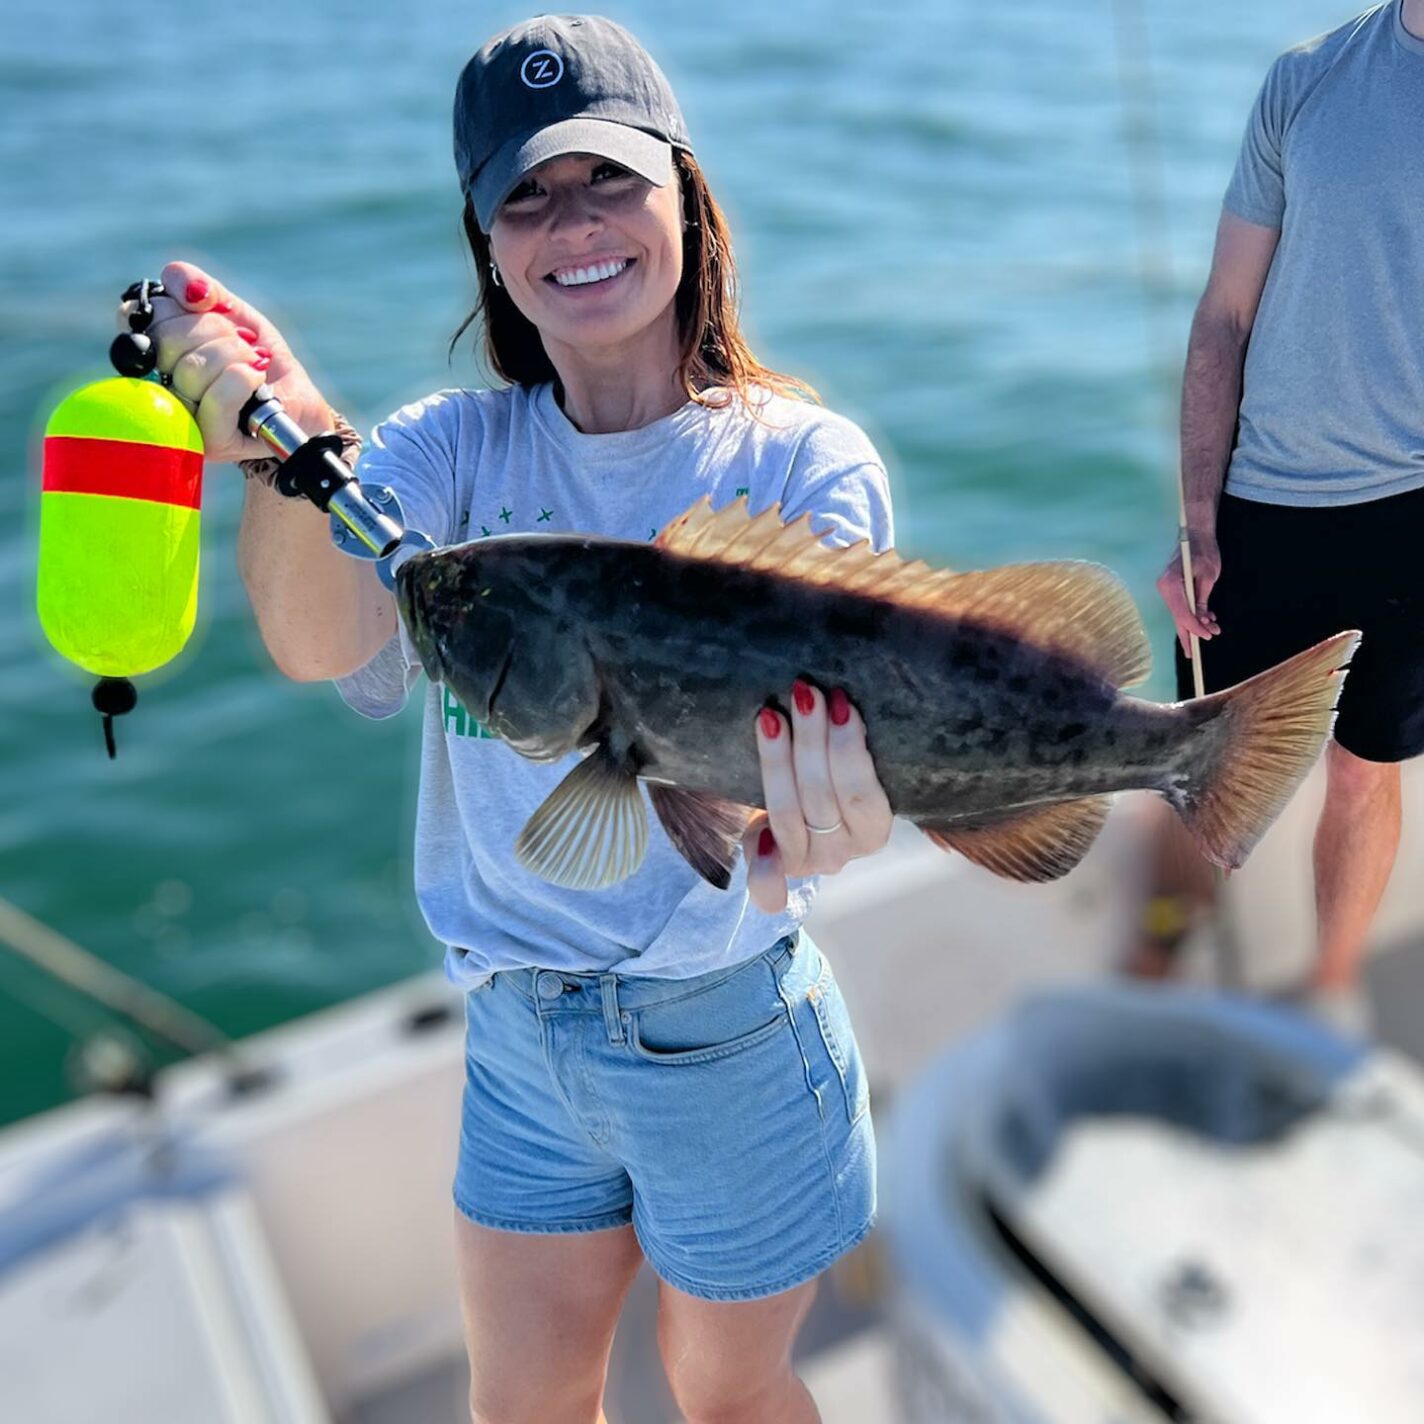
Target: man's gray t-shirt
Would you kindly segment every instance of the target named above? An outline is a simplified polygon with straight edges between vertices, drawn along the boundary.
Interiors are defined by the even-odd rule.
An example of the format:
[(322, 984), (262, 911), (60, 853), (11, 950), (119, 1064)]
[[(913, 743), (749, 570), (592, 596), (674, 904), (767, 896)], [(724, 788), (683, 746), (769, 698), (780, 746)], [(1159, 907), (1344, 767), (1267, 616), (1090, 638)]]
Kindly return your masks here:
[(1238, 436), (1225, 487), (1228, 493), (1267, 503), (1309, 506), (1347, 505), (1424, 487), (1424, 42), (1403, 28), (1400, 0), (1394, 0), (1287, 52), (1271, 67), (1253, 110), (1224, 206), (1248, 222), (1281, 230), (1251, 335), (1246, 359)]
[[(445, 390), (403, 408), (377, 426), (356, 468), (360, 479), (389, 485), (401, 498), (407, 526), (425, 531), (440, 546), (512, 532), (579, 532), (646, 541), (705, 494), (717, 510), (745, 494), (752, 514), (778, 503), (787, 522), (808, 511), (829, 544), (849, 544), (868, 537), (878, 551), (894, 543), (886, 470), (871, 442), (855, 424), (812, 403), (764, 392), (760, 423), (738, 400), (720, 410), (693, 402), (639, 430), (589, 436), (572, 425), (545, 383), (532, 389)], [(470, 988), (494, 971), (524, 965), (681, 978), (740, 962), (768, 947), (804, 919), (814, 897), (816, 877), (790, 880), (787, 909), (769, 916), (750, 903), (740, 856), (727, 891), (706, 883), (675, 850), (648, 802), (649, 846), (641, 869), (620, 884), (598, 891), (563, 890), (530, 873), (514, 859), (513, 844), (529, 816), (580, 759), (578, 752), (546, 765), (526, 760), (489, 733), (441, 686), (426, 686), (414, 861), (417, 899), (431, 933), (447, 946), (446, 974), (457, 985)], [(382, 719), (399, 711), (422, 670), (404, 626), (369, 663), (335, 684), (345, 702), (365, 716)]]

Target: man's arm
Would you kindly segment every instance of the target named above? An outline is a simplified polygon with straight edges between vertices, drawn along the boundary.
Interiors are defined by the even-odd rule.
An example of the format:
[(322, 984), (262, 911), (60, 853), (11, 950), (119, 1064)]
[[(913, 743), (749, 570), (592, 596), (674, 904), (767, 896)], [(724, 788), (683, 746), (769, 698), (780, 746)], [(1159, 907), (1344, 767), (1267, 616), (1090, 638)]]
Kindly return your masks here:
[(1181, 472), (1192, 555), (1197, 614), (1187, 606), (1179, 549), (1158, 581), (1158, 589), (1171, 611), (1184, 649), (1188, 648), (1188, 633), (1209, 639), (1219, 629), (1207, 606), (1209, 594), (1221, 572), (1216, 537), (1216, 512), (1234, 444), (1241, 397), (1245, 352), (1280, 234), (1278, 229), (1249, 223), (1224, 208), (1219, 223), (1210, 274), (1192, 324), (1183, 382), (1181, 421)]

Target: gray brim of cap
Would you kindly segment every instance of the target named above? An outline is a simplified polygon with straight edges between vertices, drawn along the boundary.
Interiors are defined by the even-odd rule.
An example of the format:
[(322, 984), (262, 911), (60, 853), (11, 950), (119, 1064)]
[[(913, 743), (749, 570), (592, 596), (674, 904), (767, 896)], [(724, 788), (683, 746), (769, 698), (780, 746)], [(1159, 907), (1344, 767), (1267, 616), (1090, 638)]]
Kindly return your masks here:
[(673, 181), (672, 147), (666, 140), (623, 124), (592, 118), (576, 118), (555, 123), (530, 135), (509, 141), (488, 160), (475, 179), (471, 193), (480, 229), (488, 234), (499, 206), (530, 169), (552, 158), (583, 152), (619, 163), (659, 188)]

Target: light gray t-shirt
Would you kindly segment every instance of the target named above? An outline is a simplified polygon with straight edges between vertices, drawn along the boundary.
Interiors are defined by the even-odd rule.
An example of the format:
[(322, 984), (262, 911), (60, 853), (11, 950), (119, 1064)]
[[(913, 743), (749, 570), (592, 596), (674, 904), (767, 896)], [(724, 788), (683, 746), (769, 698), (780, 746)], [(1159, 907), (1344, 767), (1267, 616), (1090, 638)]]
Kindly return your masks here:
[[(718, 510), (744, 493), (753, 514), (779, 501), (786, 521), (810, 511), (832, 545), (869, 537), (877, 550), (894, 543), (887, 476), (881, 459), (859, 426), (814, 404), (764, 392), (760, 424), (740, 401), (716, 410), (691, 401), (669, 416), (634, 431), (589, 435), (572, 425), (546, 383), (532, 389), (444, 390), (403, 408), (377, 426), (356, 467), (360, 479), (390, 485), (402, 500), (407, 526), (423, 530), (440, 546), (514, 532), (579, 532), (646, 541), (706, 493)], [(517, 835), (535, 809), (580, 759), (578, 752), (546, 765), (527, 760), (491, 735), (442, 687), (426, 684), (414, 861), (417, 899), (432, 934), (447, 946), (446, 974), (455, 984), (469, 988), (497, 970), (526, 965), (590, 972), (607, 970), (676, 978), (701, 974), (760, 953), (802, 920), (814, 899), (816, 877), (790, 880), (786, 911), (769, 916), (750, 903), (741, 859), (725, 892), (706, 883), (673, 848), (647, 799), (650, 845), (640, 870), (620, 884), (598, 891), (563, 890), (524, 870), (512, 853)], [(422, 670), (404, 626), (370, 663), (335, 684), (345, 702), (365, 716), (382, 719), (400, 710)]]
[(1400, 0), (1393, 0), (1287, 52), (1272, 65), (1252, 113), (1224, 206), (1248, 222), (1281, 230), (1248, 346), (1238, 438), (1225, 487), (1229, 493), (1267, 503), (1310, 506), (1347, 505), (1424, 487), (1424, 42), (1403, 28)]

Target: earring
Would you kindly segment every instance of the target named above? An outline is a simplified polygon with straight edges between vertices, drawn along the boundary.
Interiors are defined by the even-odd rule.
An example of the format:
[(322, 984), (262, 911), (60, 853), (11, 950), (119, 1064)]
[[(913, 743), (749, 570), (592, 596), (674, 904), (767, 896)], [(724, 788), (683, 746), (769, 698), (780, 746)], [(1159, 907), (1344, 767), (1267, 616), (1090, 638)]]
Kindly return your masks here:
[(492, 259), (489, 264), (492, 280), (495, 286), (499, 287), (503, 287), (502, 278), (496, 265)]

